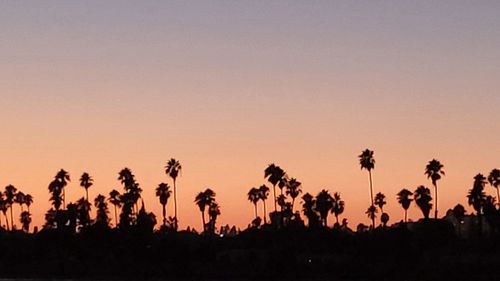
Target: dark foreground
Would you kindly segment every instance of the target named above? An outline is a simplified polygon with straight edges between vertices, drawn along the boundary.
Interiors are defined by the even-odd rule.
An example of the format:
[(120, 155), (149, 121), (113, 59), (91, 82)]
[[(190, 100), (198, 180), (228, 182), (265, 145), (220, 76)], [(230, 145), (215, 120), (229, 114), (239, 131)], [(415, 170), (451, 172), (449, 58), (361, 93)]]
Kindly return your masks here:
[(339, 230), (323, 229), (310, 230), (305, 228), (274, 230), (247, 230), (234, 237), (201, 236), (187, 232), (169, 233), (121, 232), (117, 230), (90, 229), (77, 235), (61, 231), (43, 231), (37, 234), (9, 233), (0, 233), (0, 276), (6, 278), (62, 278), (101, 279), (222, 280), (434, 280), (498, 280), (498, 266), (500, 262), (500, 237), (492, 235), (464, 240), (456, 237), (452, 229), (444, 223), (425, 223), (414, 232), (402, 227), (357, 234)]

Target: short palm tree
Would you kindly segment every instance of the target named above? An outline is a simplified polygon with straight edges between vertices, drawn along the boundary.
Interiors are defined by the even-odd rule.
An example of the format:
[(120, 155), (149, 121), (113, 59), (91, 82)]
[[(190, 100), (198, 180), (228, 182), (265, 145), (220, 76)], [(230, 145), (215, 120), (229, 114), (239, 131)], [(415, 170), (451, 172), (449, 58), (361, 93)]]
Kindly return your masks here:
[(109, 199), (108, 199), (112, 205), (114, 205), (115, 224), (115, 226), (118, 226), (117, 213), (117, 208), (121, 207), (121, 196), (119, 192), (117, 190), (113, 189), (109, 194)]
[(381, 213), (384, 213), (383, 208), (384, 204), (385, 206), (387, 202), (385, 200), (386, 197), (385, 196), (383, 193), (380, 192), (376, 194), (374, 201), (375, 205), (379, 207), (381, 211)]
[(432, 199), (430, 191), (430, 189), (422, 185), (418, 187), (417, 188), (414, 193), (414, 199), (417, 205), (423, 213), (424, 219), (428, 219), (429, 217), (430, 210), (432, 209), (432, 202), (431, 204)]
[(332, 201), (332, 206), (331, 211), (334, 215), (336, 219), (336, 223), (339, 224), (339, 215), (341, 215), (344, 211), (345, 207), (345, 203), (341, 198), (340, 193), (336, 192), (333, 194)]
[(327, 190), (323, 189), (316, 197), (316, 210), (319, 212), (322, 223), (324, 227), (327, 227), (327, 220), (328, 214), (331, 210), (333, 206), (333, 199), (329, 192)]
[(93, 180), (91, 176), (87, 173), (83, 173), (80, 179), (80, 186), (84, 188), (86, 193), (86, 199), (88, 203), (89, 201), (88, 190), (93, 184)]
[(435, 190), (435, 219), (439, 218), (438, 217), (438, 194), (437, 181), (441, 179), (441, 177), (445, 175), (445, 171), (444, 173), (443, 168), (444, 167), (438, 160), (434, 159), (433, 159), (426, 165), (425, 172), (425, 173), (431, 180)]
[(27, 211), (23, 211), (20, 216), (20, 220), (22, 227), (23, 230), (27, 233), (29, 232), (29, 228), (32, 221), (31, 216), (31, 214)]
[(269, 195), (270, 189), (270, 188), (265, 185), (261, 185), (259, 188), (259, 197), (263, 202), (263, 210), (264, 224), (267, 224), (267, 218), (266, 220), (267, 215), (266, 206), (266, 201)]
[(171, 158), (167, 163), (165, 167), (165, 172), (173, 181), (174, 204), (174, 227), (177, 231), (178, 225), (177, 204), (177, 203), (176, 180), (180, 173), (182, 169), (182, 167), (179, 161), (173, 158)]
[(215, 192), (209, 188), (208, 187), (205, 191), (201, 192), (199, 192), (194, 201), (199, 208), (202, 216), (203, 229), (204, 233), (206, 231), (205, 212), (206, 207), (211, 205), (215, 200)]
[(377, 216), (378, 211), (377, 208), (373, 205), (370, 205), (365, 213), (372, 222), (372, 229), (375, 229), (375, 220)]
[(156, 196), (159, 197), (160, 204), (162, 205), (163, 225), (165, 228), (167, 219), (166, 214), (166, 206), (169, 198), (171, 194), (170, 186), (166, 183), (160, 183), (156, 189)]
[(374, 169), (375, 161), (373, 157), (374, 153), (372, 150), (366, 149), (357, 157), (359, 157), (359, 161), (361, 168), (361, 169), (365, 169), (367, 170), (369, 174), (370, 194), (371, 205), (374, 205), (373, 188), (372, 175), (371, 171)]
[(289, 195), (292, 199), (291, 206), (292, 213), (293, 211), (294, 203), (296, 198), (299, 196), (302, 191), (301, 186), (301, 182), (300, 182), (295, 178), (291, 178), (291, 179), (286, 181), (286, 195)]
[(12, 231), (14, 227), (13, 212), (13, 203), (14, 205), (17, 189), (13, 185), (9, 185), (5, 187), (4, 196), (5, 194), (5, 200), (9, 209), (10, 209), (10, 215), (11, 229)]
[(94, 205), (97, 209), (96, 214), (96, 219), (95, 224), (107, 227), (109, 227), (108, 207), (106, 201), (106, 199), (104, 195), (98, 194), (94, 200)]
[(407, 210), (408, 210), (410, 206), (412, 201), (413, 201), (412, 197), (413, 193), (407, 189), (402, 189), (397, 195), (397, 199), (399, 204), (401, 204), (401, 205), (404, 210), (404, 221), (406, 224), (407, 220)]
[(490, 173), (488, 177), (488, 182), (489, 182), (491, 186), (495, 188), (497, 193), (497, 201), (500, 205), (500, 194), (499, 190), (500, 186), (500, 170), (498, 169), (493, 169)]
[(247, 195), (248, 200), (254, 205), (255, 217), (256, 220), (258, 216), (257, 208), (257, 204), (259, 200), (260, 202), (260, 191), (258, 188), (252, 187), (249, 191)]
[(469, 205), (472, 206), (476, 213), (478, 220), (478, 225), (479, 225), (478, 229), (480, 236), (482, 233), (482, 222), (483, 208), (486, 202), (486, 195), (484, 191), (484, 187), (486, 184), (486, 178), (481, 174), (477, 174), (474, 179), (473, 187), (469, 191), (467, 196)]
[(268, 178), (266, 179), (272, 184), (273, 188), (274, 201), (275, 213), (277, 210), (277, 202), (276, 189), (276, 185), (283, 181), (283, 179), (285, 176), (285, 171), (278, 166), (274, 164), (269, 164), (267, 168), (265, 169), (264, 174), (264, 178)]

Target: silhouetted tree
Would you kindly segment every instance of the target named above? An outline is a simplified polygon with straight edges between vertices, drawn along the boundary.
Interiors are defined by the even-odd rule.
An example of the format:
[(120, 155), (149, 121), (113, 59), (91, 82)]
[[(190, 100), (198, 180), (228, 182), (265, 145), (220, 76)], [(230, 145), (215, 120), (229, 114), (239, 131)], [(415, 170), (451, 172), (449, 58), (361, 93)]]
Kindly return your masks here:
[(290, 178), (292, 179), (286, 181), (286, 195), (288, 195), (292, 198), (291, 207), (292, 213), (293, 211), (294, 203), (296, 198), (299, 196), (302, 191), (301, 186), (301, 182), (294, 178)]
[(108, 209), (108, 205), (107, 205), (105, 196), (98, 194), (94, 200), (94, 205), (97, 209), (96, 216), (95, 224), (104, 227), (108, 228), (109, 226), (109, 219), (110, 221), (108, 214), (109, 213)]
[(266, 179), (272, 184), (273, 188), (274, 201), (275, 213), (277, 210), (277, 199), (276, 192), (275, 188), (278, 183), (283, 182), (283, 178), (285, 177), (285, 171), (278, 166), (274, 164), (269, 164), (267, 168), (265, 169), (264, 174), (264, 178), (268, 178)]
[(413, 193), (407, 189), (403, 189), (397, 194), (397, 198), (399, 205), (400, 203), (404, 210), (404, 221), (406, 224), (407, 220), (407, 211), (409, 208), (413, 200), (411, 196), (413, 195)]
[(376, 218), (376, 215), (378, 212), (377, 208), (373, 205), (371, 205), (367, 210), (365, 213), (372, 222), (372, 229), (375, 229), (374, 223)]
[(263, 202), (263, 212), (264, 224), (267, 224), (267, 216), (266, 205), (266, 201), (268, 197), (270, 190), (270, 188), (265, 185), (261, 185), (259, 188), (259, 197)]
[(387, 224), (390, 218), (388, 214), (384, 212), (381, 215), (381, 223), (383, 228), (386, 228), (387, 226)]
[(490, 173), (488, 177), (488, 182), (489, 182), (491, 186), (495, 188), (497, 193), (497, 202), (499, 202), (500, 204), (500, 194), (499, 190), (500, 184), (500, 170), (498, 169), (493, 169)]
[(22, 213), (24, 211), (23, 206), (25, 202), (25, 194), (23, 192), (19, 191), (15, 194), (14, 202), (18, 204), (20, 207), (20, 213)]
[(375, 161), (373, 157), (374, 153), (374, 152), (368, 149), (365, 149), (359, 156), (358, 155), (361, 168), (361, 169), (365, 169), (369, 172), (369, 176), (370, 192), (371, 205), (374, 205), (373, 188), (372, 177), (371, 170), (374, 169)]
[(316, 209), (319, 213), (322, 223), (323, 227), (327, 227), (327, 220), (328, 214), (333, 206), (333, 199), (332, 197), (327, 190), (323, 189), (316, 197)]
[(24, 199), (24, 203), (27, 207), (28, 213), (30, 213), (30, 207), (33, 202), (33, 198), (32, 195), (28, 194), (26, 194)]
[(194, 201), (199, 208), (202, 216), (203, 230), (206, 231), (205, 212), (206, 207), (211, 205), (211, 204), (215, 202), (215, 192), (209, 188), (208, 187), (205, 191), (201, 192), (195, 197), (195, 201)]
[(88, 203), (89, 201), (88, 190), (93, 184), (93, 180), (91, 176), (87, 173), (83, 173), (80, 179), (80, 186), (84, 188), (86, 193), (86, 199)]
[(7, 205), (10, 210), (10, 216), (11, 226), (11, 230), (15, 229), (14, 228), (13, 211), (13, 203), (14, 205), (17, 189), (13, 185), (9, 185), (5, 187), (4, 195), (5, 197), (5, 201)]
[(486, 184), (486, 179), (483, 175), (479, 173), (474, 177), (474, 181), (473, 186), (469, 191), (467, 196), (468, 200), (468, 204), (473, 207), (476, 213), (478, 220), (478, 229), (480, 236), (482, 233), (482, 224), (483, 208), (486, 202), (486, 196), (484, 191), (484, 187)]
[[(3, 214), (5, 218), (6, 222), (6, 229), (9, 230), (9, 223), (7, 213), (8, 209), (8, 205), (4, 197), (4, 194), (0, 192), (0, 210)], [(1, 219), (0, 221), (0, 226), (1, 224)]]
[(460, 238), (461, 236), (461, 225), (465, 216), (466, 212), (466, 211), (463, 205), (459, 204), (458, 204), (453, 208), (452, 213), (452, 214), (457, 221), (458, 223), (458, 232)]
[(432, 202), (431, 204), (432, 198), (430, 193), (430, 189), (422, 185), (418, 187), (417, 188), (414, 193), (414, 198), (415, 202), (422, 212), (424, 217), (424, 219), (428, 219), (429, 217), (430, 210), (432, 209)]
[(114, 207), (115, 222), (115, 226), (118, 226), (117, 212), (117, 208), (121, 207), (121, 202), (120, 198), (121, 196), (120, 194), (117, 190), (113, 189), (109, 194), (109, 201)]
[(332, 206), (331, 211), (335, 216), (337, 225), (339, 222), (339, 215), (343, 213), (344, 211), (345, 206), (345, 202), (341, 199), (340, 193), (336, 192), (333, 194), (332, 201)]
[(214, 201), (210, 203), (208, 210), (209, 220), (208, 227), (208, 231), (213, 234), (214, 233), (215, 233), (216, 226), (216, 222), (217, 218), (221, 213), (220, 211), (220, 207), (217, 202)]
[(435, 219), (439, 218), (438, 217), (438, 204), (437, 181), (441, 179), (441, 176), (445, 176), (445, 172), (441, 169), (443, 169), (443, 165), (437, 160), (436, 159), (432, 159), (426, 166), (425, 171), (425, 173), (431, 180), (435, 190)]
[(387, 202), (385, 200), (386, 197), (385, 196), (383, 193), (380, 192), (376, 194), (375, 199), (374, 201), (375, 205), (379, 207), (382, 213), (384, 213), (383, 208), (384, 204), (385, 206)]
[(121, 212), (120, 217), (120, 228), (127, 228), (137, 223), (136, 221), (137, 217), (137, 212), (134, 212), (134, 208), (137, 209), (137, 203), (141, 196), (142, 189), (140, 188), (138, 183), (136, 182), (135, 177), (130, 169), (124, 167), (119, 173), (118, 181), (120, 180), (124, 188), (124, 193), (120, 196), (120, 200), (122, 204)]
[(76, 205), (77, 218), (78, 222), (78, 227), (86, 227), (90, 225), (91, 221), (90, 214), (91, 204), (83, 197), (78, 200), (77, 201), (75, 205)]
[(177, 201), (176, 182), (176, 180), (180, 173), (182, 169), (182, 167), (179, 161), (173, 158), (171, 158), (167, 163), (165, 167), (165, 172), (168, 176), (172, 178), (173, 182), (174, 196), (174, 227), (176, 231), (178, 228)]
[(249, 191), (247, 195), (248, 199), (254, 206), (255, 215), (255, 219), (257, 219), (258, 215), (257, 208), (257, 204), (260, 199), (260, 190), (254, 187), (252, 187)]
[(63, 169), (62, 169), (56, 174), (55, 179), (59, 184), (59, 187), (62, 193), (62, 197), (63, 209), (67, 208), (66, 207), (65, 194), (65, 187), (66, 187), (68, 182), (71, 181), (69, 173)]
[(31, 216), (31, 214), (27, 211), (22, 211), (20, 215), (20, 220), (22, 227), (23, 230), (27, 233), (29, 232), (29, 228), (32, 221)]
[(302, 196), (303, 204), (302, 206), (304, 215), (307, 217), (308, 221), (308, 226), (311, 228), (316, 227), (320, 225), (320, 220), (319, 216), (316, 211), (316, 199), (311, 194), (307, 193)]
[(160, 183), (156, 189), (156, 195), (159, 199), (160, 203), (162, 206), (163, 226), (164, 227), (166, 227), (167, 216), (166, 215), (166, 206), (169, 198), (171, 194), (170, 186), (166, 183)]
[(137, 228), (143, 232), (150, 233), (152, 233), (155, 225), (156, 225), (157, 221), (156, 220), (156, 216), (151, 212), (146, 212), (144, 202), (145, 201), (141, 200), (141, 207), (138, 213), (137, 218)]

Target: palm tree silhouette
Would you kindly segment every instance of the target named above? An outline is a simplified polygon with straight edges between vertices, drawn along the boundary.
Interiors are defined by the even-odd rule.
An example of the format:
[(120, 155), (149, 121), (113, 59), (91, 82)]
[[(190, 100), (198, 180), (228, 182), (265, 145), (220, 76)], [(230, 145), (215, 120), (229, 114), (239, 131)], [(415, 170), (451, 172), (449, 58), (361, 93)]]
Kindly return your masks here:
[(28, 212), (30, 212), (30, 207), (33, 202), (33, 198), (32, 195), (28, 194), (26, 194), (24, 199), (24, 203), (26, 204)]
[(371, 170), (374, 169), (375, 161), (373, 157), (374, 152), (368, 149), (366, 149), (357, 157), (359, 157), (359, 161), (360, 163), (361, 169), (365, 169), (369, 172), (369, 176), (370, 192), (371, 205), (374, 205), (373, 188), (372, 177)]
[(205, 215), (205, 211), (206, 207), (211, 205), (215, 200), (215, 192), (209, 188), (208, 187), (205, 191), (201, 192), (199, 192), (194, 201), (199, 208), (202, 216), (203, 230), (206, 231)]
[(385, 200), (386, 197), (385, 196), (383, 193), (380, 192), (376, 194), (374, 201), (375, 205), (379, 207), (381, 211), (381, 213), (384, 213), (383, 208), (384, 204), (385, 206), (387, 202)]
[(311, 227), (309, 228), (318, 226), (320, 224), (319, 217), (316, 211), (316, 199), (309, 193), (307, 193), (302, 196), (303, 206), (302, 204), (304, 216), (305, 215), (307, 217), (308, 221), (308, 226)]
[(381, 215), (381, 219), (382, 227), (385, 228), (387, 227), (387, 224), (390, 218), (388, 214), (384, 212)]
[(258, 215), (257, 208), (257, 204), (260, 199), (260, 190), (254, 187), (252, 187), (249, 191), (247, 195), (248, 199), (254, 206), (255, 215), (255, 219), (257, 219)]
[(5, 187), (4, 196), (5, 194), (5, 200), (9, 209), (10, 209), (10, 214), (11, 230), (15, 229), (14, 228), (13, 211), (13, 203), (14, 205), (17, 189), (13, 185), (9, 185)]
[(328, 214), (333, 206), (333, 199), (332, 197), (327, 190), (323, 189), (316, 197), (316, 210), (319, 212), (322, 223), (324, 227), (327, 227), (327, 220)]
[(59, 188), (61, 189), (62, 193), (62, 197), (63, 209), (67, 208), (66, 207), (65, 194), (65, 187), (66, 187), (68, 182), (71, 181), (69, 173), (63, 169), (62, 169), (56, 174), (55, 179), (59, 184)]
[(263, 210), (264, 224), (267, 224), (267, 218), (266, 220), (267, 215), (266, 206), (266, 201), (268, 197), (270, 190), (270, 188), (265, 185), (261, 185), (259, 188), (259, 197), (263, 202)]
[(120, 193), (117, 190), (113, 189), (109, 194), (109, 202), (114, 205), (115, 224), (115, 226), (118, 226), (117, 212), (117, 208), (121, 207)]
[(19, 191), (15, 194), (14, 202), (18, 204), (19, 204), (20, 208), (20, 213), (24, 212), (23, 205), (25, 202), (25, 194), (23, 192)]
[(457, 204), (452, 210), (452, 215), (454, 216), (458, 223), (458, 234), (460, 238), (461, 236), (461, 225), (465, 216), (466, 212), (466, 211), (463, 205), (459, 204)]
[(221, 214), (220, 207), (217, 202), (214, 201), (210, 203), (208, 210), (209, 220), (209, 225), (208, 223), (210, 233), (215, 233), (216, 221), (218, 216)]
[(468, 204), (473, 207), (476, 212), (479, 228), (478, 226), (479, 235), (483, 234), (482, 233), (482, 217), (483, 213), (482, 211), (484, 206), (486, 202), (486, 195), (484, 191), (484, 187), (486, 184), (486, 179), (483, 175), (479, 173), (474, 177), (474, 181), (473, 186), (469, 191), (467, 196), (468, 200)]
[[(3, 214), (5, 218), (6, 222), (6, 229), (9, 230), (9, 223), (7, 213), (8, 209), (8, 205), (5, 199), (4, 198), (4, 194), (0, 192), (0, 210)], [(0, 221), (0, 227), (1, 225), (1, 220)], [(0, 217), (1, 218), (1, 215)]]
[(27, 233), (29, 232), (29, 228), (32, 221), (31, 216), (31, 214), (27, 211), (22, 211), (20, 215), (20, 220), (22, 227), (23, 230)]
[(276, 192), (275, 188), (278, 183), (282, 183), (285, 176), (285, 171), (278, 166), (274, 164), (269, 164), (267, 168), (265, 169), (264, 174), (264, 178), (268, 180), (272, 185), (273, 187), (274, 203), (275, 213), (277, 210), (277, 199)]
[(407, 189), (403, 189), (397, 194), (397, 198), (399, 205), (400, 203), (404, 210), (404, 221), (406, 224), (407, 220), (407, 211), (409, 208), (413, 199), (410, 197), (414, 194), (412, 192)]
[(444, 166), (437, 160), (436, 159), (432, 159), (426, 166), (425, 171), (426, 176), (427, 174), (427, 178), (430, 178), (434, 187), (435, 191), (435, 219), (437, 219), (438, 215), (438, 196), (437, 181), (441, 179), (441, 176), (445, 176), (445, 172), (442, 170)]
[(160, 183), (156, 189), (156, 196), (159, 197), (160, 204), (162, 205), (163, 225), (163, 227), (166, 227), (166, 206), (169, 198), (171, 194), (170, 186), (166, 183)]
[(420, 209), (422, 212), (425, 220), (426, 218), (426, 221), (429, 217), (430, 210), (432, 209), (432, 203), (430, 203), (432, 200), (430, 189), (422, 185), (418, 187), (417, 188), (414, 193), (414, 199), (417, 205)]
[(106, 199), (104, 195), (98, 194), (94, 200), (94, 206), (95, 206), (97, 210), (96, 215), (96, 219), (95, 224), (106, 227), (106, 228), (109, 227), (109, 221), (108, 212), (109, 214), (108, 207), (106, 201)]
[(376, 215), (378, 212), (377, 208), (373, 205), (370, 205), (365, 213), (372, 222), (372, 229), (375, 229), (375, 223)]
[(497, 193), (497, 201), (500, 205), (500, 194), (499, 190), (500, 184), (500, 170), (498, 169), (493, 169), (490, 173), (488, 177), (488, 182), (489, 182), (491, 186), (495, 188)]
[(80, 180), (80, 186), (84, 188), (86, 193), (86, 197), (87, 202), (89, 201), (88, 190), (93, 184), (93, 180), (91, 176), (88, 173), (84, 172), (81, 177)]
[(336, 223), (339, 224), (339, 215), (343, 213), (345, 208), (345, 203), (341, 198), (340, 193), (336, 192), (333, 194), (332, 201), (332, 206), (331, 211), (334, 215), (336, 219)]
[(176, 231), (178, 228), (177, 201), (176, 182), (176, 180), (178, 176), (182, 169), (182, 167), (179, 161), (173, 158), (171, 158), (167, 163), (165, 167), (165, 172), (168, 176), (172, 178), (173, 182), (174, 196), (174, 227)]
[(293, 212), (294, 203), (296, 198), (302, 193), (301, 184), (296, 178), (290, 178), (292, 179), (286, 181), (286, 195), (288, 195), (292, 198), (291, 207), (291, 211)]

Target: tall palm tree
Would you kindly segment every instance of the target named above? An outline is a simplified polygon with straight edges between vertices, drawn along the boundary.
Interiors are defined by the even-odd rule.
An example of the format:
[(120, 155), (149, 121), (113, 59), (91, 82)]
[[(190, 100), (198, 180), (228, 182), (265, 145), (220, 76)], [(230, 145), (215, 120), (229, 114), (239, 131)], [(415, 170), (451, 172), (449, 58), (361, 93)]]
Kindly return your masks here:
[(316, 210), (319, 212), (322, 223), (324, 227), (327, 227), (327, 220), (328, 214), (333, 206), (333, 199), (329, 192), (327, 190), (323, 189), (316, 197)]
[(13, 185), (9, 185), (5, 187), (4, 196), (5, 194), (5, 200), (9, 209), (10, 209), (10, 215), (11, 229), (12, 231), (14, 227), (13, 212), (13, 203), (14, 205), (17, 189)]
[(497, 193), (497, 201), (500, 205), (500, 194), (499, 190), (500, 184), (500, 170), (498, 169), (493, 169), (490, 173), (488, 177), (488, 182), (489, 182), (491, 186), (495, 188)]
[(165, 167), (165, 172), (168, 176), (172, 178), (173, 182), (174, 200), (174, 228), (177, 229), (178, 227), (177, 205), (177, 203), (176, 180), (182, 169), (182, 167), (179, 161), (173, 158), (171, 158), (167, 163)]
[(263, 202), (263, 210), (264, 224), (267, 224), (267, 218), (266, 220), (267, 215), (266, 206), (266, 201), (269, 195), (270, 189), (270, 188), (265, 185), (261, 185), (259, 188), (259, 197)]
[(432, 208), (432, 202), (431, 204), (432, 199), (430, 189), (422, 185), (418, 187), (417, 188), (414, 193), (414, 199), (417, 205), (421, 210), (424, 216), (424, 219), (428, 220), (430, 211)]
[(333, 194), (332, 201), (332, 206), (331, 211), (335, 216), (337, 225), (339, 222), (339, 215), (343, 213), (345, 208), (345, 203), (341, 198), (340, 193), (336, 192)]
[(258, 201), (261, 199), (260, 196), (260, 191), (258, 188), (252, 187), (249, 191), (247, 195), (248, 200), (254, 205), (255, 217), (256, 220), (258, 218), (257, 205)]
[(359, 157), (359, 161), (361, 168), (361, 169), (365, 169), (367, 170), (369, 174), (370, 194), (371, 205), (374, 205), (373, 189), (372, 174), (371, 172), (375, 165), (375, 161), (373, 157), (374, 153), (372, 150), (366, 149), (357, 157)]
[(30, 207), (33, 202), (33, 198), (32, 195), (28, 194), (26, 194), (24, 199), (24, 203), (25, 203), (27, 207), (27, 211), (30, 212)]
[(121, 196), (119, 192), (117, 190), (113, 189), (109, 194), (109, 199), (110, 203), (114, 205), (115, 224), (115, 226), (118, 226), (117, 212), (117, 208), (121, 207), (121, 202), (120, 198)]
[(467, 196), (468, 200), (468, 204), (473, 207), (476, 213), (478, 220), (479, 227), (478, 228), (480, 236), (482, 233), (482, 222), (483, 208), (486, 202), (486, 195), (484, 191), (484, 187), (486, 184), (486, 179), (483, 175), (479, 173), (474, 177), (474, 181), (473, 186), (469, 191)]
[(285, 176), (285, 171), (278, 166), (274, 164), (269, 164), (267, 168), (265, 169), (264, 174), (264, 178), (267, 179), (272, 184), (273, 188), (274, 201), (275, 213), (277, 210), (277, 203), (276, 188), (275, 190), (276, 185), (283, 181), (283, 179)]
[(376, 209), (375, 205), (370, 205), (365, 213), (372, 222), (372, 229), (375, 229), (375, 223), (376, 215), (378, 212), (377, 207)]
[(380, 192), (376, 194), (374, 201), (375, 205), (379, 207), (381, 211), (381, 213), (384, 213), (383, 208), (384, 204), (385, 206), (387, 202), (385, 200), (386, 197), (385, 196), (383, 193)]
[(55, 179), (59, 184), (59, 186), (62, 192), (62, 197), (63, 209), (67, 208), (66, 207), (65, 194), (65, 187), (66, 187), (68, 182), (71, 181), (69, 173), (63, 169), (62, 169), (56, 174)]
[(437, 160), (436, 159), (432, 159), (426, 166), (425, 171), (426, 176), (427, 174), (427, 178), (430, 178), (434, 187), (435, 191), (435, 219), (437, 219), (438, 215), (438, 194), (437, 181), (441, 179), (441, 177), (445, 175), (445, 172), (442, 170), (444, 166)]
[(296, 198), (302, 193), (301, 184), (296, 178), (290, 178), (292, 179), (286, 181), (286, 195), (288, 195), (292, 198), (291, 207), (291, 211), (293, 212), (294, 203)]
[(170, 186), (166, 183), (160, 183), (156, 189), (156, 196), (159, 197), (160, 204), (162, 205), (163, 225), (165, 228), (166, 224), (166, 206), (169, 198), (172, 192), (171, 193)]
[(86, 199), (88, 203), (89, 201), (88, 190), (93, 184), (93, 180), (91, 176), (88, 173), (84, 172), (81, 177), (80, 180), (80, 186), (84, 188), (86, 192)]
[(199, 208), (202, 215), (203, 230), (204, 232), (206, 231), (205, 212), (206, 207), (211, 205), (215, 200), (215, 192), (209, 188), (208, 187), (205, 191), (201, 192), (199, 192), (194, 201)]
[(404, 210), (404, 221), (406, 224), (407, 220), (407, 210), (408, 210), (410, 206), (412, 201), (413, 201), (412, 197), (413, 193), (407, 189), (403, 189), (397, 194), (397, 198), (399, 205), (400, 203)]

